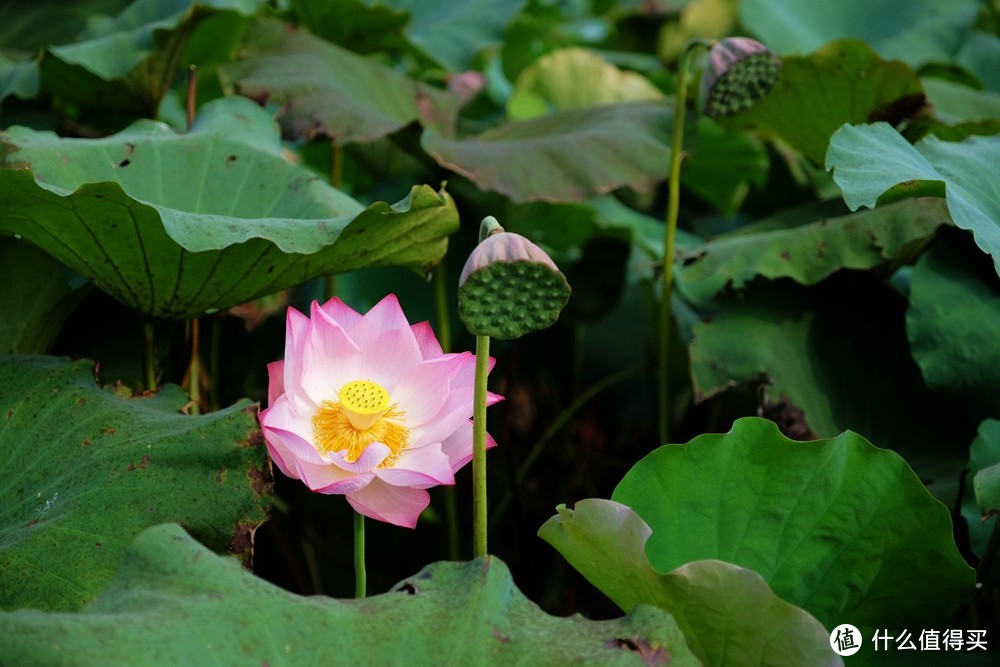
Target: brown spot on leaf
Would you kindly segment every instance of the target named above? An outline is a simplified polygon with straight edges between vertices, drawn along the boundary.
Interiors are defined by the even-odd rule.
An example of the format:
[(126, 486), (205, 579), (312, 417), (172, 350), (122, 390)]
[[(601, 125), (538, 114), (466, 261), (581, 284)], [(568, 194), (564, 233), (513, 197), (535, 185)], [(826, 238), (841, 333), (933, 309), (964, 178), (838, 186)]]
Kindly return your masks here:
[(272, 495), (274, 482), (270, 463), (269, 461), (266, 469), (259, 469), (252, 467), (248, 470), (248, 476), (251, 486), (256, 498)]
[(610, 640), (606, 645), (610, 648), (616, 648), (635, 653), (649, 666), (668, 665), (671, 663), (671, 656), (664, 646), (654, 646), (644, 639), (639, 637), (630, 637), (632, 638), (616, 639)]
[(215, 477), (215, 481), (220, 484), (225, 480), (227, 471), (226, 468), (222, 467), (223, 468), (219, 468)]
[(771, 402), (762, 391), (762, 397), (758, 411), (759, 415), (775, 423), (782, 434), (791, 439), (800, 441), (811, 440), (816, 438), (806, 421), (804, 411), (793, 403), (782, 393), (777, 402)]
[(89, 438), (83, 438), (82, 443), (82, 445), (86, 447), (89, 446), (90, 446), (91, 442)]
[(145, 455), (141, 458), (140, 463), (140, 468), (142, 469), (146, 469), (150, 460), (150, 459), (149, 455)]
[(135, 471), (137, 468), (134, 464), (129, 464), (126, 469), (129, 472)]
[(99, 550), (99, 551), (103, 549), (103, 546), (101, 542), (96, 542), (95, 545), (96, 549)]
[(246, 569), (252, 571), (253, 567), (253, 563), (254, 541), (256, 529), (261, 525), (260, 522), (236, 522), (234, 529), (233, 534), (227, 546), (230, 553), (240, 558), (243, 566)]
[(77, 403), (80, 405), (83, 405), (87, 403), (87, 399), (83, 397), (81, 397), (77, 399)]
[(510, 637), (505, 635), (495, 626), (493, 628), (493, 636), (502, 643), (505, 644), (510, 641)]
[(238, 157), (235, 155), (229, 155), (226, 159), (226, 166), (229, 167), (233, 166), (233, 164), (237, 161)]
[(415, 585), (408, 581), (399, 586), (399, 592), (403, 592), (407, 595), (415, 595), (418, 593), (418, 589)]
[(906, 120), (928, 113), (930, 108), (923, 93), (916, 93), (899, 98), (870, 112), (867, 121), (871, 123), (883, 121), (895, 126)]
[(787, 250), (783, 250), (780, 254), (781, 257), (786, 260), (790, 260), (790, 254)]

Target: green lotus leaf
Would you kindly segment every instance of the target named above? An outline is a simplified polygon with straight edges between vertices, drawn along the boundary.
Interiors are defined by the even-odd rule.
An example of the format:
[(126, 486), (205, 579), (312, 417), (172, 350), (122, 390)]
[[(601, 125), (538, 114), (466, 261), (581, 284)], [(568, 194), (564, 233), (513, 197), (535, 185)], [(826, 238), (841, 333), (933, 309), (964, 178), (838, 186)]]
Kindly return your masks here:
[(6, 148), (6, 170), (0, 170), (0, 190), (6, 205), (0, 213), (0, 234), (16, 235), (50, 254), (127, 305), (149, 316), (181, 318), (224, 309), (321, 275), (380, 265), (400, 265), (423, 271), (435, 265), (445, 253), (448, 235), (458, 227), (457, 213), (449, 196), (425, 186), (414, 187), (408, 197), (394, 205), (378, 202), (366, 208), (310, 172), (290, 164), (280, 156), (277, 126), (267, 113), (245, 98), (224, 98), (204, 106), (191, 133), (179, 135), (162, 124), (142, 120), (122, 132), (102, 140), (61, 139), (50, 133), (15, 127), (0, 136)]
[(702, 664), (691, 655), (677, 626), (665, 612), (643, 606), (624, 619), (600, 622), (548, 616), (518, 591), (505, 564), (492, 556), (465, 563), (437, 562), (395, 587), (394, 591), (356, 601), (292, 595), (242, 570), (233, 559), (215, 556), (172, 523), (147, 529), (135, 539), (119, 572), (94, 602), (76, 614), (44, 614), (33, 611), (0, 612), (0, 635), (4, 636), (5, 659), (17, 664), (59, 664), (64, 666), (158, 664), (239, 666), (248, 664), (457, 665), (664, 665), (692, 667)]
[(153, 396), (127, 397), (95, 385), (92, 363), (39, 356), (0, 355), (0, 445), (7, 477), (0, 496), (0, 609), (31, 607), (54, 611), (73, 611), (96, 597), (118, 568), (133, 537), (148, 526), (171, 521), (180, 523), (212, 549), (250, 558), (253, 531), (266, 517), (270, 481), (269, 462), (257, 429), (254, 406), (247, 401), (205, 416), (187, 416), (179, 411), (189, 400), (177, 386), (166, 386)]
[(421, 142), (424, 148), (439, 164), (468, 178), (483, 190), (499, 192), (516, 202), (537, 201), (563, 202), (582, 201), (624, 186), (648, 190), (664, 178), (670, 151), (667, 135), (672, 124), (672, 111), (664, 102), (633, 102), (555, 112), (526, 119), (510, 121), (471, 137), (451, 139), (429, 130), (425, 131)]
[(783, 279), (750, 287), (738, 294), (718, 298), (718, 313), (694, 325), (689, 347), (696, 401), (742, 383), (756, 387), (762, 412), (799, 437), (833, 437), (849, 429), (903, 455), (936, 496), (949, 504), (955, 502), (968, 444), (975, 422), (964, 423), (961, 414), (949, 420), (917, 420), (913, 416), (939, 413), (941, 398), (928, 390), (909, 352), (904, 323), (905, 305), (898, 292), (873, 275), (842, 271), (813, 287), (802, 287)]
[(822, 164), (831, 135), (845, 123), (858, 123), (887, 118), (909, 118), (924, 104), (922, 85), (915, 72), (902, 63), (883, 60), (868, 45), (856, 40), (843, 40), (828, 44), (808, 56), (791, 56), (783, 58), (781, 77), (769, 93), (749, 111), (720, 121), (724, 126), (732, 128), (750, 128), (767, 137), (777, 137), (802, 152), (815, 163)]
[(393, 133), (411, 123), (419, 121), (450, 127), (458, 102), (444, 92), (421, 83), (387, 66), (316, 37), (305, 31), (288, 29), (282, 22), (270, 19), (258, 19), (247, 29), (240, 61), (219, 67), (220, 77), (225, 85), (248, 97), (281, 104), (280, 120), (292, 136), (311, 138), (319, 134), (330, 137), (340, 145), (356, 142), (369, 142)]
[(737, 132), (723, 128), (711, 119), (702, 116), (698, 122), (697, 143), (685, 158), (681, 171), (681, 184), (702, 199), (716, 207), (724, 216), (734, 216), (749, 193), (751, 185), (763, 187), (770, 171), (771, 163), (768, 153), (761, 140), (747, 132)]
[(1000, 384), (1000, 353), (995, 344), (1000, 337), (1000, 282), (986, 262), (986, 272), (974, 261), (978, 258), (964, 256), (954, 245), (938, 242), (920, 258), (912, 274), (909, 306), (906, 317), (907, 331), (911, 352), (930, 388), (946, 393), (979, 417), (1000, 414), (1000, 397), (995, 390)]
[(933, 136), (926, 137), (913, 146), (886, 122), (868, 125), (845, 125), (832, 135), (825, 168), (831, 169), (849, 207), (854, 210), (862, 206), (871, 207), (884, 200), (924, 194), (939, 194), (942, 186), (951, 216), (958, 227), (971, 231), (979, 247), (993, 257), (995, 267), (1000, 273), (1000, 198), (996, 197), (995, 174), (1000, 173), (1000, 136), (970, 137), (960, 142), (944, 142)]
[(655, 571), (644, 552), (651, 530), (629, 507), (612, 501), (588, 499), (577, 502), (573, 511), (559, 505), (557, 515), (548, 520), (539, 531), (539, 536), (551, 544), (586, 578), (627, 612), (642, 604), (653, 604), (669, 612), (683, 631), (692, 650), (705, 665), (811, 665), (817, 667), (844, 664), (831, 650), (828, 631), (808, 613), (778, 598), (759, 575), (751, 570), (717, 560), (700, 560), (687, 563), (666, 574)]
[(741, 24), (779, 54), (808, 53), (835, 39), (853, 38), (865, 41), (885, 58), (901, 60), (915, 68), (930, 62), (948, 62), (958, 52), (976, 19), (980, 6), (977, 0), (851, 0), (834, 3), (816, 3), (811, 0), (742, 0), (740, 8)]
[(254, 14), (264, 3), (260, 0), (136, 0), (115, 17), (96, 16), (89, 20), (79, 42), (50, 46), (43, 52), (39, 63), (40, 83), (43, 90), (52, 94), (63, 108), (73, 114), (92, 108), (97, 109), (85, 120), (106, 125), (141, 116), (153, 117), (161, 100), (177, 79), (185, 46), (200, 23), (209, 17), (227, 12), (248, 16)]
[(704, 304), (728, 287), (739, 290), (758, 276), (770, 279), (789, 277), (804, 285), (816, 284), (839, 269), (870, 269), (908, 258), (914, 249), (932, 237), (938, 227), (951, 223), (947, 208), (939, 199), (926, 198), (903, 201), (873, 210), (796, 224), (793, 220), (786, 228), (776, 228), (767, 221), (761, 221), (767, 231), (755, 233), (752, 228), (741, 228), (736, 232), (684, 250), (675, 271), (678, 290), (693, 303)]
[[(757, 418), (738, 419), (729, 433), (701, 435), (684, 445), (664, 445), (639, 461), (617, 486), (611, 498), (630, 507), (653, 529), (645, 551), (653, 568), (664, 573), (693, 561), (717, 559), (757, 571), (779, 597), (808, 611), (830, 629), (846, 621), (858, 627), (917, 628), (948, 624), (950, 610), (969, 601), (975, 591), (975, 573), (963, 560), (954, 541), (948, 509), (932, 497), (899, 454), (872, 446), (866, 439), (850, 431), (831, 439), (797, 443), (783, 436), (773, 422)], [(920, 596), (913, 596), (914, 582), (920, 582)]]
[(979, 79), (985, 89), (994, 92), (1000, 92), (1000, 36), (984, 31), (973, 31), (964, 42), (963, 47), (957, 58), (959, 64)]
[(46, 353), (58, 334), (64, 320), (87, 292), (86, 286), (80, 284), (80, 279), (65, 275), (64, 270), (46, 254), (16, 239), (0, 237), (0, 312), (4, 312), (4, 318), (0, 320), (0, 354), (13, 353)]

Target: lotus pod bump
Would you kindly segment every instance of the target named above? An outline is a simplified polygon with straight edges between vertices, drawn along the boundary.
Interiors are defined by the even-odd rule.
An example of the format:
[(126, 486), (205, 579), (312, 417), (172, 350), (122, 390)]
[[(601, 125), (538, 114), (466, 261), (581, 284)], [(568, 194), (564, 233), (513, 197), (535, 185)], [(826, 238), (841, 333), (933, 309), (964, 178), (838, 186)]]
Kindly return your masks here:
[(539, 247), (523, 236), (504, 231), (491, 215), (483, 221), (483, 239), (470, 255), (462, 272), (459, 283), (458, 306), (459, 315), (468, 330), (475, 335), (485, 335), (500, 339), (512, 339), (547, 328), (556, 322), (571, 293), (569, 284), (552, 259)]
[(749, 110), (769, 93), (780, 77), (782, 63), (779, 57), (758, 41), (743, 37), (733, 37), (724, 39), (711, 48), (706, 69), (701, 82), (701, 98), (705, 115), (712, 118), (735, 115)]

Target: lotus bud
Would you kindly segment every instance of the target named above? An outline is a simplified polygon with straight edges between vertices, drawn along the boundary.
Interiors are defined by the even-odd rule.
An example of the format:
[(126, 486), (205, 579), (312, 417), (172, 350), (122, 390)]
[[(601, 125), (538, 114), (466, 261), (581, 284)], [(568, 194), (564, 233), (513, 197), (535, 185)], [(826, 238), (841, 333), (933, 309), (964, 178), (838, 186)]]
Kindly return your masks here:
[(782, 63), (779, 57), (758, 41), (743, 37), (730, 37), (722, 40), (711, 49), (708, 63), (701, 82), (701, 98), (705, 115), (714, 118), (734, 115), (747, 111), (767, 95), (780, 77)]
[(490, 216), (482, 220), (481, 241), (468, 258), (459, 280), (458, 314), (471, 334), (489, 336), (500, 339), (513, 339), (548, 327), (555, 323), (569, 298), (571, 290), (567, 280), (550, 257), (539, 247), (521, 235), (505, 232), (494, 217)]

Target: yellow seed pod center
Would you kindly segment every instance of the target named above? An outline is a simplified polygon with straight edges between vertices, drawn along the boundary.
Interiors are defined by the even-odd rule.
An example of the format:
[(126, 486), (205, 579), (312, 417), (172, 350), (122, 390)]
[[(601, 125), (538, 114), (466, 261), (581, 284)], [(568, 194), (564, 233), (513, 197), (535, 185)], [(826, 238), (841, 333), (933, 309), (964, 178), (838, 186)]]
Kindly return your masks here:
[(341, 404), (353, 427), (359, 430), (365, 430), (371, 427), (389, 408), (389, 394), (387, 390), (377, 383), (366, 380), (356, 380), (343, 385), (338, 394)]

